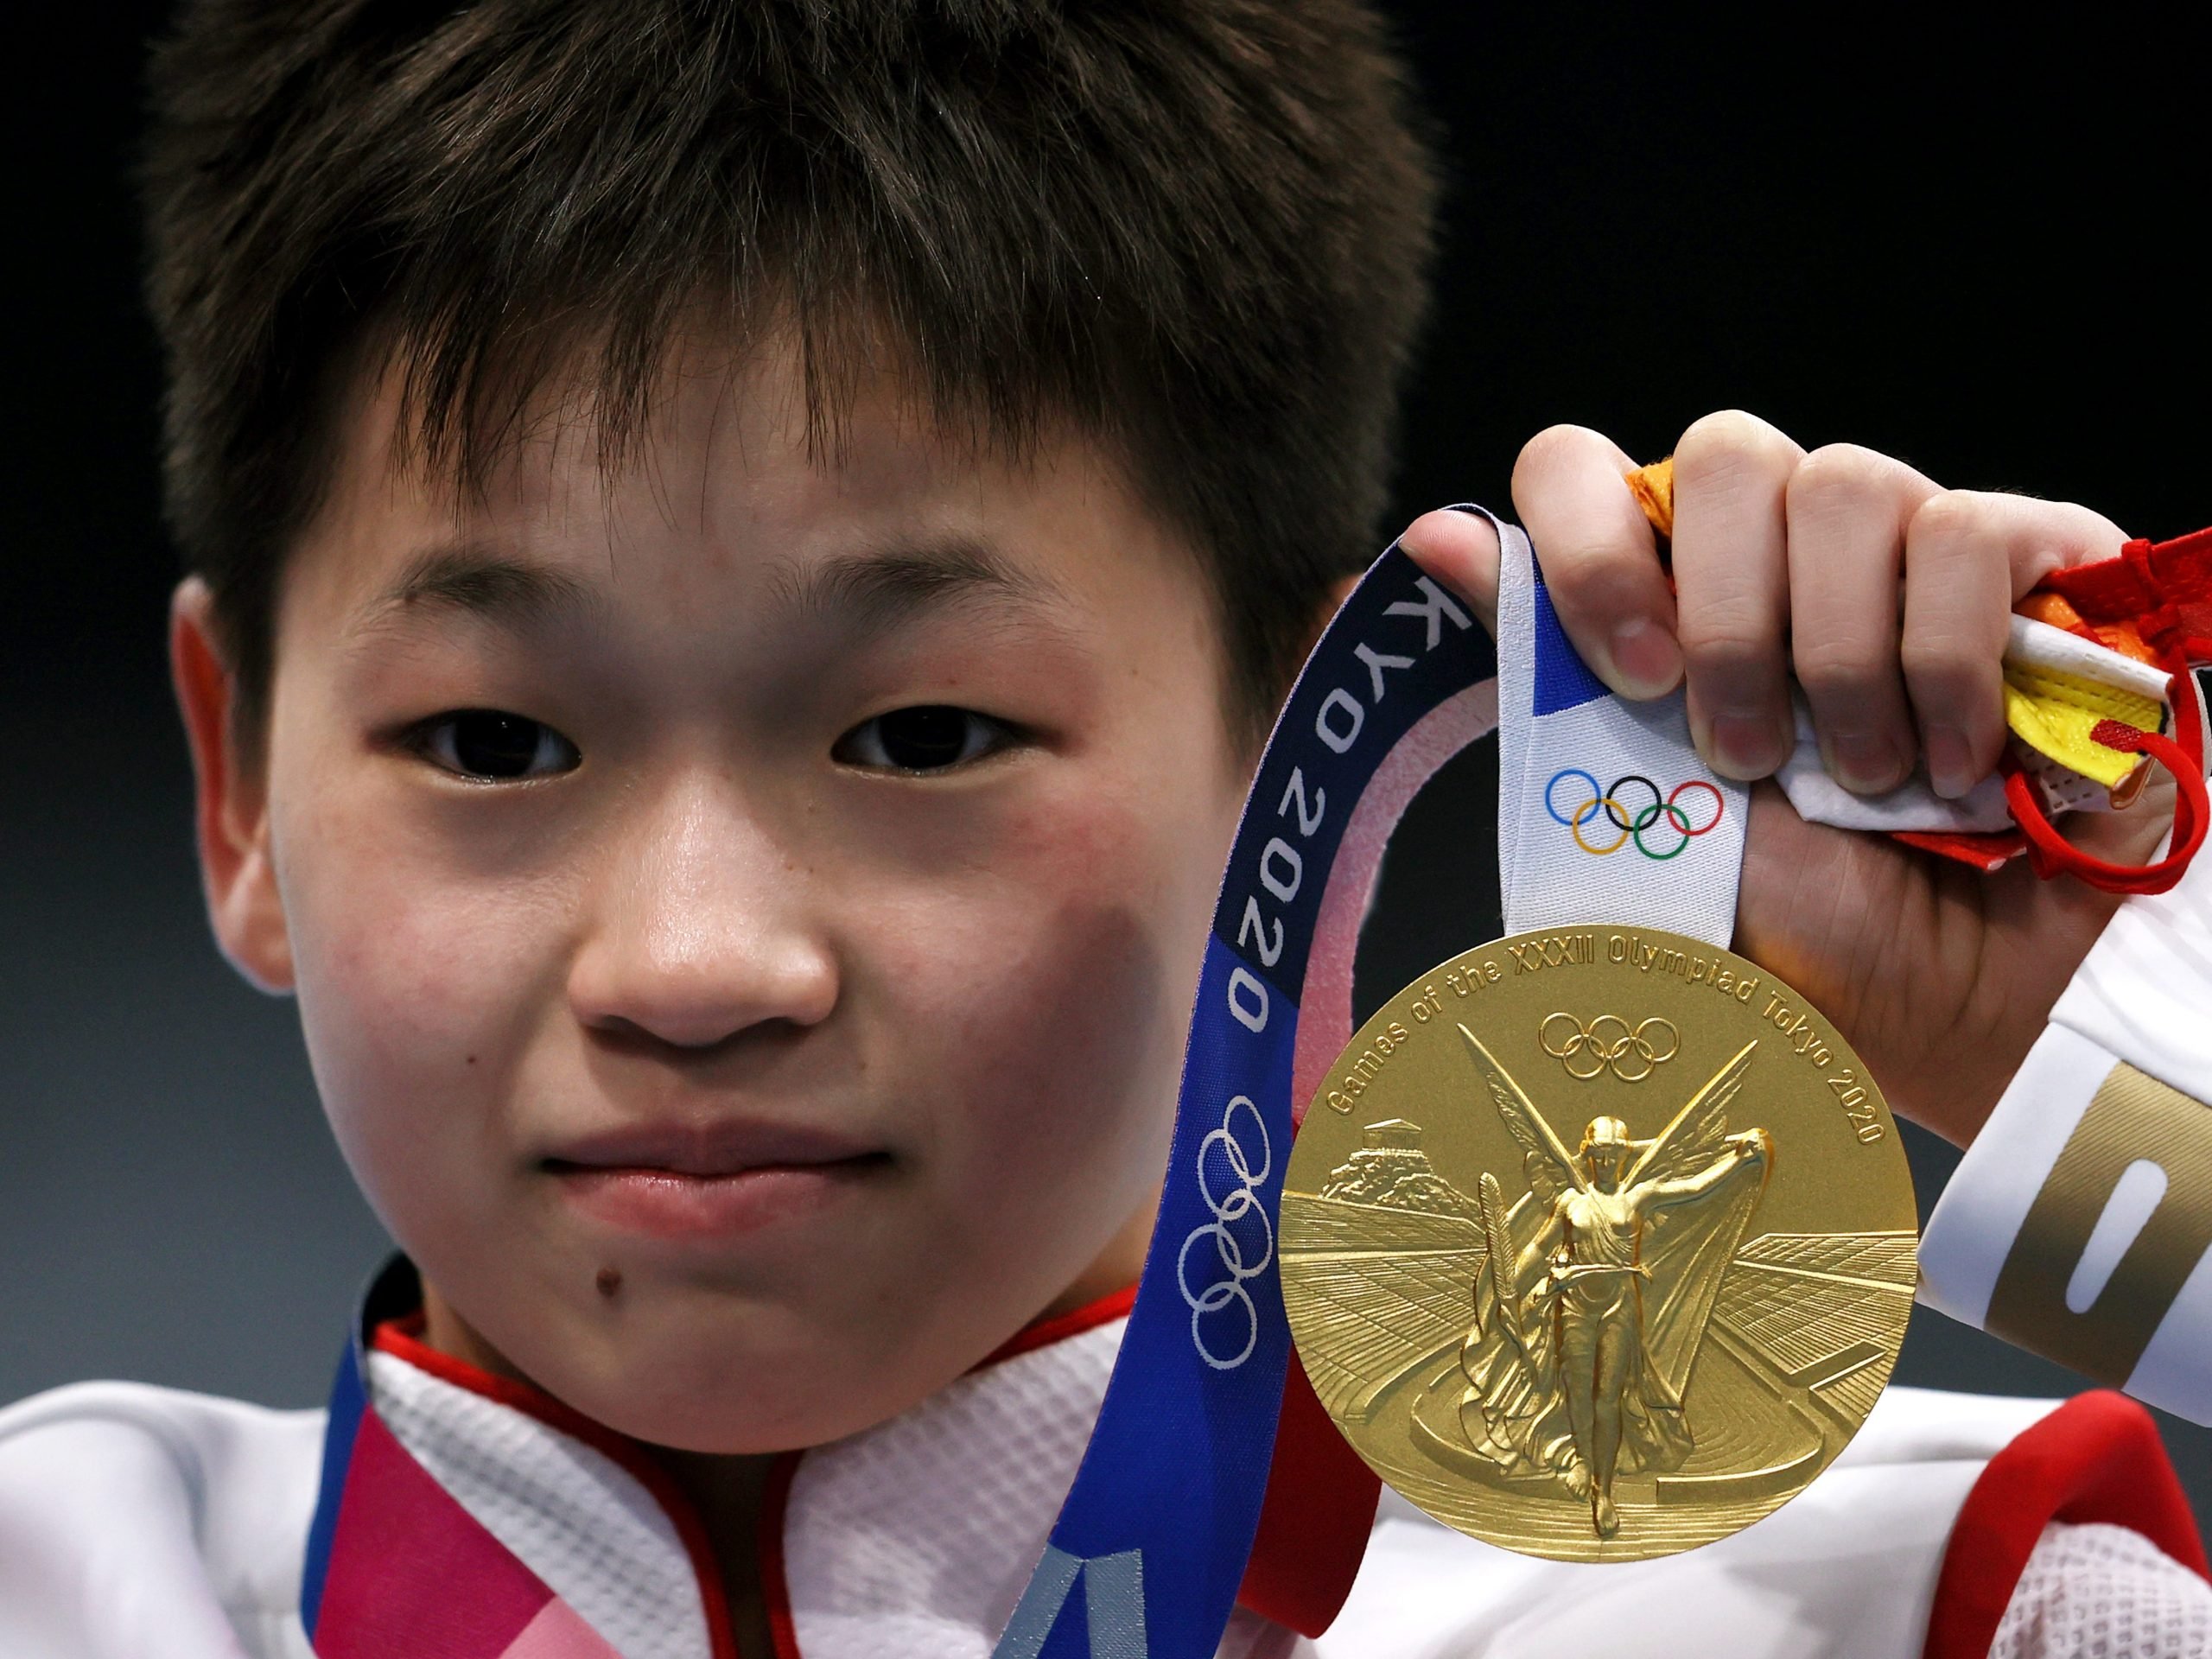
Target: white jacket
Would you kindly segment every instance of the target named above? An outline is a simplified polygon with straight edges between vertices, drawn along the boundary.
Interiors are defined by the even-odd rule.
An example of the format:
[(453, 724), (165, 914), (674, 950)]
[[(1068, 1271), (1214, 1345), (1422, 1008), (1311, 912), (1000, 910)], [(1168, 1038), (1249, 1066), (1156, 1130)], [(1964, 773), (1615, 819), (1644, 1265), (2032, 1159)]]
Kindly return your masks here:
[[(1952, 1530), (1990, 1459), (2051, 1409), (2051, 1403), (1899, 1390), (1888, 1393), (1844, 1456), (1796, 1501), (1732, 1539), (1659, 1561), (1597, 1567), (1554, 1564), (1505, 1554), (1438, 1526), (1386, 1493), (1359, 1578), (1337, 1624), (1313, 1643), (1240, 1609), (1220, 1651), (1236, 1659), (1404, 1659), (1605, 1651), (1626, 1655), (1827, 1656), (1911, 1659), (1921, 1653)], [(0, 1411), (0, 1659), (308, 1659), (298, 1606), (307, 1534), (318, 1490), (324, 1416), (104, 1382), (63, 1388)], [(978, 1370), (890, 1423), (795, 1459), (781, 1509), (780, 1568), (766, 1588), (803, 1659), (984, 1659), (1014, 1604), (1074, 1474), (1124, 1325), (1116, 1317)], [(637, 1452), (586, 1443), (448, 1361), (386, 1340), (369, 1357), (369, 1393), (392, 1433), (461, 1504), (626, 1659), (714, 1659), (696, 1560)], [(2110, 1524), (2049, 1527), (2012, 1596), (1997, 1649), (2008, 1656), (2212, 1654), (2212, 1591), (2133, 1532)]]

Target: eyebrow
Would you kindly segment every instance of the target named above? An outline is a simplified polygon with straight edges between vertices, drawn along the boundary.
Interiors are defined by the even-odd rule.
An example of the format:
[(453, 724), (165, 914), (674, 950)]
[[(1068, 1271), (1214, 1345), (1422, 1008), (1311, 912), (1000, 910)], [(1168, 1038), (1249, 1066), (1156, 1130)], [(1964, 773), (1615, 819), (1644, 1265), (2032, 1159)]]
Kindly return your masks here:
[[(878, 632), (926, 613), (978, 603), (1020, 611), (1038, 607), (1058, 594), (1055, 585), (1019, 568), (972, 537), (952, 536), (870, 551), (834, 556), (802, 569), (786, 561), (771, 569), (768, 585), (779, 604), (803, 617), (833, 620), (860, 633)], [(590, 584), (568, 572), (464, 544), (433, 549), (413, 559), (396, 581), (365, 608), (353, 631), (366, 633), (412, 614), (447, 609), (520, 632), (563, 614), (597, 610), (605, 600)]]
[(872, 551), (830, 556), (802, 569), (785, 563), (771, 577), (778, 599), (801, 616), (835, 620), (860, 632), (876, 632), (929, 612), (978, 603), (1007, 609), (1027, 610), (1040, 607), (1059, 594), (1052, 582), (1017, 567), (988, 545), (966, 536), (950, 536), (935, 540), (907, 543)]
[(466, 545), (429, 550), (413, 560), (397, 579), (364, 610), (356, 631), (367, 632), (410, 613), (445, 608), (519, 631), (560, 613), (594, 610), (601, 601), (588, 583), (563, 571)]

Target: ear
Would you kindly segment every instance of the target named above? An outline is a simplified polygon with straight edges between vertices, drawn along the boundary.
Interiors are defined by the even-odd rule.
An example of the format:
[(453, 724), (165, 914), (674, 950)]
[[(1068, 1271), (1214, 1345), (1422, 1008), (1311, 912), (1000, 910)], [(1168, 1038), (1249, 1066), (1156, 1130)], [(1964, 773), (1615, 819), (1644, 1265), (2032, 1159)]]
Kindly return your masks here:
[(1346, 601), (1359, 582), (1363, 572), (1344, 575), (1330, 585), (1319, 613), (1313, 624), (1313, 631), (1316, 638)]
[(294, 966), (270, 855), (264, 745), (237, 728), (237, 682), (217, 643), (212, 595), (204, 582), (194, 575), (181, 582), (172, 598), (168, 650), (173, 681), (191, 751), (195, 779), (195, 829), (204, 892), (215, 938), (226, 959), (256, 988), (276, 995), (292, 989)]
[(1319, 643), (1322, 634), (1357, 586), (1363, 572), (1343, 575), (1326, 588), (1308, 620), (1300, 661), (1303, 661)]

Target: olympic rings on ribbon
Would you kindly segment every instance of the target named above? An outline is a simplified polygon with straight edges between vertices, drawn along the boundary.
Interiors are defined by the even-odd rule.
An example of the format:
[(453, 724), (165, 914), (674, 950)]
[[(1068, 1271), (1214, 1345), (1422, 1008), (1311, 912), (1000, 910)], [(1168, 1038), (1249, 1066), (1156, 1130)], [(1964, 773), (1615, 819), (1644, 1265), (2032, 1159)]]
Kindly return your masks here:
[[(1718, 824), (1726, 809), (1723, 797), (1716, 786), (1701, 778), (1685, 780), (1663, 797), (1656, 783), (1639, 774), (1627, 774), (1603, 788), (1591, 772), (1569, 766), (1555, 772), (1547, 785), (1544, 796), (1546, 810), (1554, 821), (1568, 830), (1577, 846), (1592, 855), (1610, 855), (1631, 842), (1647, 859), (1662, 861), (1680, 855), (1693, 839), (1710, 832)], [(1587, 785), (1587, 794), (1567, 814), (1561, 811), (1556, 798), (1557, 785), (1572, 778)], [(1703, 824), (1695, 823), (1688, 809), (1681, 804), (1685, 793), (1700, 790), (1712, 798), (1712, 814)], [(1644, 836), (1662, 817), (1678, 836), (1676, 842), (1666, 850), (1656, 850)], [(1584, 830), (1601, 816), (1617, 833), (1611, 842), (1600, 844), (1586, 838)], [(1649, 792), (1649, 802), (1624, 802), (1620, 797), (1638, 788)]]
[[(1265, 1121), (1251, 1098), (1239, 1094), (1225, 1106), (1222, 1126), (1209, 1132), (1200, 1144), (1196, 1171), (1200, 1198), (1215, 1219), (1188, 1233), (1177, 1255), (1177, 1277), (1181, 1296), (1191, 1309), (1192, 1339), (1200, 1357), (1215, 1370), (1230, 1370), (1243, 1365), (1255, 1351), (1260, 1330), (1259, 1312), (1244, 1284), (1266, 1270), (1273, 1260), (1274, 1243), (1271, 1223), (1256, 1190), (1268, 1179), (1273, 1163)], [(1248, 1329), (1240, 1347), (1226, 1358), (1209, 1342), (1202, 1321), (1235, 1306)], [(1190, 1250), (1200, 1239), (1211, 1239), (1225, 1280), (1211, 1276), (1202, 1290), (1192, 1291), (1186, 1265)], [(1234, 1113), (1243, 1107), (1258, 1137), (1258, 1168), (1252, 1167), (1252, 1154), (1237, 1137)], [(1235, 1186), (1217, 1198), (1208, 1182), (1209, 1154), (1217, 1152)]]
[(1584, 1024), (1563, 1010), (1548, 1014), (1540, 1027), (1540, 1041), (1546, 1052), (1560, 1060), (1571, 1077), (1586, 1081), (1609, 1069), (1623, 1082), (1639, 1082), (1679, 1052), (1680, 1039), (1676, 1027), (1667, 1020), (1654, 1015), (1632, 1028), (1620, 1017), (1605, 1014)]

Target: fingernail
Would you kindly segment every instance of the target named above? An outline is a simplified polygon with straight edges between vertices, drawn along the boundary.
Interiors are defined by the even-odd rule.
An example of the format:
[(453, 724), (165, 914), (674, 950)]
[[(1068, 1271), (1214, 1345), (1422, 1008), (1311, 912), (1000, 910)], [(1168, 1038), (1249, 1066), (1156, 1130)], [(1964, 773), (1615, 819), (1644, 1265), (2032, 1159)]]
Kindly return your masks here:
[(1744, 779), (1763, 777), (1775, 771), (1787, 756), (1789, 740), (1781, 723), (1771, 715), (1761, 714), (1731, 713), (1716, 715), (1711, 723), (1711, 738), (1719, 771)]
[(1974, 774), (1971, 748), (1963, 732), (1953, 727), (1934, 726), (1924, 733), (1924, 746), (1931, 786), (1939, 797), (1952, 800), (1967, 793), (1977, 781)]
[(1869, 795), (1885, 793), (1902, 782), (1908, 766), (1892, 742), (1878, 735), (1864, 732), (1838, 734), (1827, 742), (1825, 760), (1831, 776), (1853, 793)]
[(1638, 617), (1620, 623), (1612, 632), (1609, 645), (1616, 674), (1627, 695), (1639, 698), (1655, 698), (1671, 691), (1679, 680), (1683, 664), (1680, 649), (1671, 632), (1648, 618)]

